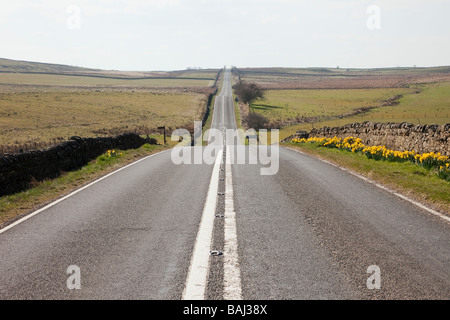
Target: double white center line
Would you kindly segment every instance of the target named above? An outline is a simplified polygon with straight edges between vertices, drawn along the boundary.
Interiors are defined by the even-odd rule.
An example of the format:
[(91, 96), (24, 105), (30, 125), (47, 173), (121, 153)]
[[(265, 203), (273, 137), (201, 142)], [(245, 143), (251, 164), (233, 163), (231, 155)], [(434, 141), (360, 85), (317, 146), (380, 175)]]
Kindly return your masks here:
[(242, 298), (241, 283), (240, 270), (238, 258), (238, 248), (236, 224), (236, 215), (234, 207), (232, 178), (230, 149), (227, 145), (226, 160), (226, 175), (225, 182), (226, 186), (225, 193), (224, 233), (224, 300), (241, 300)]
[[(222, 162), (223, 154), (223, 150), (220, 150), (216, 159), (206, 200), (199, 228), (183, 296), (183, 300), (204, 300), (207, 286), (209, 268), (209, 264), (214, 222), (217, 201), (220, 166)], [(224, 225), (224, 247), (223, 251), (224, 263), (224, 299), (229, 300), (242, 300), (241, 281), (238, 258), (236, 224), (236, 215), (234, 208), (232, 177), (230, 155), (229, 147), (223, 146), (227, 148), (225, 165), (225, 202)]]

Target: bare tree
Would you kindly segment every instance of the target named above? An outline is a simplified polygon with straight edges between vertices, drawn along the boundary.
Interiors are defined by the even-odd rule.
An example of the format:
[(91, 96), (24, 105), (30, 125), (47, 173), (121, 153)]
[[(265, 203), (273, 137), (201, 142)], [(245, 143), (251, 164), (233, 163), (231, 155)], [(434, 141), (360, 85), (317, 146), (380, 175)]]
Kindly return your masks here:
[(267, 129), (269, 125), (269, 121), (266, 117), (261, 114), (253, 112), (251, 112), (245, 117), (244, 121), (245, 121), (248, 128), (251, 128), (257, 130), (263, 129)]
[(246, 104), (249, 104), (249, 107), (252, 102), (256, 100), (260, 100), (264, 99), (264, 94), (265, 94), (264, 90), (255, 83), (250, 82), (246, 82), (241, 80), (233, 86), (233, 88), (239, 100)]

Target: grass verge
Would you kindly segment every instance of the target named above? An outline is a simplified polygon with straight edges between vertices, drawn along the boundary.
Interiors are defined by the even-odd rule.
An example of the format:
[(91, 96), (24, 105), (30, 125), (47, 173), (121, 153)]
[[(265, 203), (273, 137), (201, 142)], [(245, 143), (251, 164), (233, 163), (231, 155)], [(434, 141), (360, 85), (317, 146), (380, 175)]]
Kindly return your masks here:
[(240, 139), (242, 144), (246, 145), (250, 144), (249, 143), (247, 139), (246, 140), (243, 133), (245, 130), (243, 123), (242, 115), (240, 109), (240, 105), (239, 107), (240, 102), (236, 101), (237, 96), (234, 92), (234, 90), (232, 90), (232, 96), (233, 100), (235, 117), (236, 123), (236, 127), (239, 131), (239, 133)]
[[(215, 102), (215, 100), (217, 96), (221, 91), (223, 87), (224, 83), (224, 81), (223, 74), (219, 77), (220, 84), (216, 94), (214, 94), (212, 100), (211, 99), (210, 111), (208, 116), (202, 129), (202, 139), (203, 139), (205, 132), (211, 128), (213, 117)], [(202, 145), (207, 143), (202, 140)]]
[(450, 217), (450, 183), (440, 178), (433, 172), (408, 162), (402, 163), (372, 160), (360, 153), (353, 153), (336, 149), (323, 148), (310, 143), (306, 144), (284, 143), (283, 146), (299, 150), (305, 153), (328, 161), (357, 173), (391, 189), (444, 214)]
[(1, 228), (29, 213), (43, 207), (61, 197), (68, 194), (93, 181), (128, 164), (138, 160), (143, 157), (171, 148), (170, 144), (165, 146), (161, 145), (153, 145), (145, 144), (141, 148), (123, 151), (121, 150), (115, 150), (117, 155), (109, 157), (107, 153), (96, 158), (83, 167), (78, 170), (64, 173), (58, 178), (43, 181), (38, 183), (32, 188), (22, 192), (11, 195), (0, 197), (0, 228)]
[[(217, 96), (218, 93), (214, 95), (211, 101), (210, 110), (209, 114), (202, 129), (202, 135), (201, 139), (203, 139), (204, 136), (206, 131), (210, 129), (212, 124), (214, 110), (215, 100)], [(200, 142), (207, 144), (207, 142), (203, 142), (203, 140)]]

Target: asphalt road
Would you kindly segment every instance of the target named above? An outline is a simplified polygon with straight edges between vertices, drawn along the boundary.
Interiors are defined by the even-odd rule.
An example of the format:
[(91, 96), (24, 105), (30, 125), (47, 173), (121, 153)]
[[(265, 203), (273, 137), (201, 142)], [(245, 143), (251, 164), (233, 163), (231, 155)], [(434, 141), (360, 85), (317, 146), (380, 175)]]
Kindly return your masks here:
[[(250, 300), (284, 299), (450, 299), (450, 223), (396, 196), (333, 166), (298, 152), (283, 148), (279, 149), (279, 167), (276, 174), (262, 175), (260, 170), (268, 164), (249, 163), (252, 151), (245, 147), (246, 162), (237, 164), (232, 147), (237, 142), (226, 135), (228, 148), (223, 148), (225, 164), (173, 164), (171, 150), (149, 157), (100, 181), (9, 229), (0, 230), (0, 299), (130, 299), (184, 300), (190, 277), (199, 281), (194, 256), (205, 257), (201, 247), (205, 238), (198, 237), (207, 222), (210, 214), (214, 214), (209, 250), (221, 251), (222, 255), (208, 255), (206, 269), (204, 288), (204, 299), (219, 300), (234, 298)], [(212, 127), (221, 131), (236, 128), (231, 90), (230, 73), (226, 71), (222, 92), (216, 97)], [(78, 266), (79, 273), (66, 272), (69, 266)], [(207, 198), (214, 201), (212, 211), (205, 203)], [(77, 282), (80, 289), (70, 289)]]

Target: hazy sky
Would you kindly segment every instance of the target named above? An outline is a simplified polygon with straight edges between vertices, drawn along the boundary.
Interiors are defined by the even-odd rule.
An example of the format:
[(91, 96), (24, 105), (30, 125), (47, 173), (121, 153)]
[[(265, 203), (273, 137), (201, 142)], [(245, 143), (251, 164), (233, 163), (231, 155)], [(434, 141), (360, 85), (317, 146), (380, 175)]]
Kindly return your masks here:
[(0, 0), (0, 57), (23, 60), (58, 63), (94, 68), (124, 70), (175, 70), (189, 67), (216, 68), (231, 64), (240, 67), (268, 67), (272, 66), (291, 67), (378, 67), (450, 65), (450, 0), (186, 0)]

